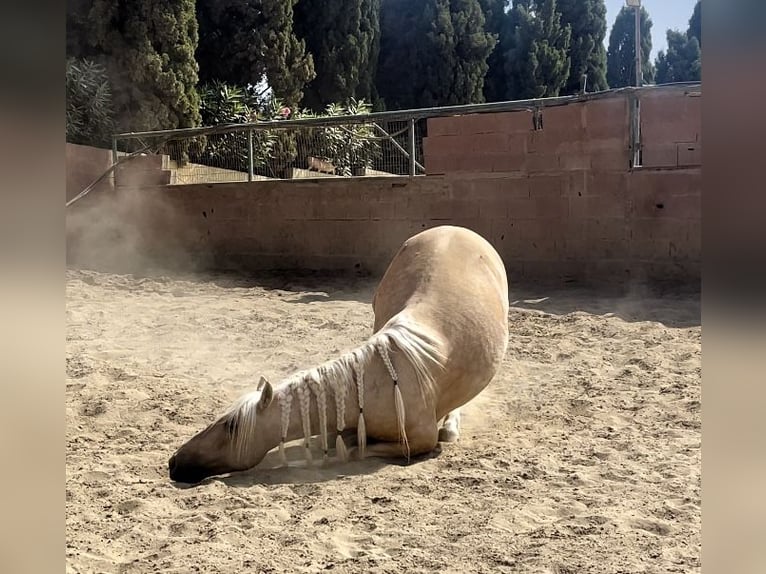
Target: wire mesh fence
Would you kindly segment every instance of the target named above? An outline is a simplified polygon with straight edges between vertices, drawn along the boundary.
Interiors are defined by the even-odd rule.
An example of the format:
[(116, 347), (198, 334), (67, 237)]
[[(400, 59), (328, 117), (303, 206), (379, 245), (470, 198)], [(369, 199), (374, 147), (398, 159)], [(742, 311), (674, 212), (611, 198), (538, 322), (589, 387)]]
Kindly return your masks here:
[[(426, 119), (406, 119), (379, 121), (360, 121), (322, 125), (274, 126), (272, 121), (267, 127), (254, 124), (223, 127), (201, 134), (144, 134), (140, 137), (116, 138), (115, 145), (117, 152), (141, 150), (162, 156), (162, 168), (172, 174), (170, 183), (180, 184), (327, 177), (353, 177), (424, 174), (422, 140), (425, 135)], [(411, 150), (414, 145), (414, 163)]]

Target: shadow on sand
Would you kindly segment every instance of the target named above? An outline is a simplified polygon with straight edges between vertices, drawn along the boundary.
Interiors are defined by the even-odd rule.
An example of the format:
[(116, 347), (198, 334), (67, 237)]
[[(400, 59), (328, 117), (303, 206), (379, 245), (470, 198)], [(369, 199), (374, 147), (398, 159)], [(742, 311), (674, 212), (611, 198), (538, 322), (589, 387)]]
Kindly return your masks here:
[[(535, 310), (554, 315), (561, 315), (578, 312), (604, 316), (613, 315), (629, 322), (654, 321), (673, 328), (695, 327), (701, 325), (701, 294), (698, 288), (658, 289), (634, 287), (624, 294), (617, 294), (613, 291), (575, 287), (567, 289), (526, 286), (511, 287), (510, 298), (512, 307)], [(353, 301), (371, 304), (378, 281), (372, 278), (352, 275), (347, 273), (303, 272), (282, 274), (274, 273), (245, 276), (236, 274), (213, 276), (210, 281), (221, 287), (257, 287), (272, 291), (282, 291), (285, 302), (306, 304), (316, 302)]]
[(271, 292), (276, 292), (288, 303), (306, 303), (332, 301), (353, 301), (371, 304), (377, 281), (365, 274), (344, 272), (298, 270), (289, 272), (271, 271), (262, 271), (250, 273), (240, 272), (217, 272), (190, 274), (167, 274), (159, 271), (128, 275), (135, 279), (148, 279), (160, 282), (165, 282), (177, 280), (199, 285), (210, 284), (223, 289), (261, 289)]
[[(653, 321), (674, 328), (701, 326), (701, 296), (699, 288), (676, 288), (660, 290), (633, 286), (626, 294), (617, 294), (612, 290), (602, 290), (579, 287), (556, 288), (511, 284), (510, 299), (512, 308), (534, 310), (554, 315), (563, 315), (576, 312), (605, 316), (613, 315), (630, 322)], [(239, 272), (220, 272), (200, 274), (170, 274), (166, 272), (156, 271), (137, 274), (122, 275), (131, 286), (134, 280), (138, 289), (146, 279), (162, 283), (182, 281), (200, 285), (211, 284), (223, 289), (261, 289), (275, 293), (286, 302), (300, 304), (340, 301), (350, 301), (371, 304), (379, 280), (359, 273), (321, 271), (259, 272), (250, 274)]]
[(325, 463), (318, 457), (308, 466), (303, 455), (303, 448), (299, 446), (291, 446), (285, 449), (289, 464), (288, 468), (281, 466), (277, 452), (270, 452), (257, 467), (225, 476), (211, 477), (196, 484), (172, 483), (176, 488), (183, 490), (205, 485), (217, 481), (236, 488), (246, 488), (258, 485), (281, 485), (314, 484), (344, 479), (346, 477), (373, 474), (388, 466), (403, 466), (415, 464), (439, 456), (443, 452), (440, 444), (430, 453), (412, 458), (408, 461), (395, 459), (369, 458), (362, 461), (354, 460), (345, 463), (335, 460), (333, 456)]
[(633, 290), (625, 295), (618, 295), (592, 290), (581, 289), (551, 290), (512, 289), (510, 301), (512, 309), (534, 310), (558, 316), (579, 312), (600, 316), (615, 316), (627, 322), (639, 322), (650, 321), (660, 323), (667, 327), (676, 328), (696, 327), (701, 325), (701, 301), (700, 292), (692, 290), (659, 293), (646, 290)]

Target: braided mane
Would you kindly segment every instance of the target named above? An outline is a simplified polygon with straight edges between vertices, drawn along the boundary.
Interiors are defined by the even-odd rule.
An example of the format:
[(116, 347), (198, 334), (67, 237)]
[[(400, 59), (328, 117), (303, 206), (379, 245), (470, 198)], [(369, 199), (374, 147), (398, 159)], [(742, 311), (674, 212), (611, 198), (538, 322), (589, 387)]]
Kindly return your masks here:
[[(350, 390), (356, 386), (359, 412), (357, 431), (360, 454), (364, 456), (366, 433), (364, 414), (364, 373), (376, 352), (380, 354), (393, 380), (397, 421), (405, 454), (410, 456), (404, 427), (405, 409), (398, 386), (398, 378), (388, 357), (394, 346), (399, 349), (413, 368), (421, 395), (426, 401), (434, 398), (434, 370), (443, 368), (445, 363), (441, 342), (402, 314), (394, 317), (359, 347), (321, 365), (292, 375), (281, 383), (274, 395), (281, 409), (281, 433), (280, 452), (283, 463), (287, 465), (284, 448), (293, 400), (297, 398), (302, 421), (306, 459), (312, 461), (308, 443), (311, 436), (310, 415), (311, 396), (315, 398), (320, 419), (320, 435), (324, 458), (328, 455), (327, 419), (328, 398), (331, 394), (335, 403), (337, 424), (336, 453), (344, 461), (347, 453), (339, 434), (344, 430), (346, 402)], [(221, 418), (231, 423), (233, 429), (232, 446), (239, 458), (251, 450), (256, 431), (256, 411), (262, 392), (256, 389), (236, 400)]]

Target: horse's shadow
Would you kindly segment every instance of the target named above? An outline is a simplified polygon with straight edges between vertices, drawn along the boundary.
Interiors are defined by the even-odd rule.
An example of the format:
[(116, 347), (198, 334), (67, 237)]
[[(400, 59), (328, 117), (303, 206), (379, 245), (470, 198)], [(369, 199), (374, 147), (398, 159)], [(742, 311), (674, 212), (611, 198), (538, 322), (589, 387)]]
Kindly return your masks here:
[(405, 466), (418, 463), (438, 456), (443, 452), (439, 443), (432, 452), (405, 460), (376, 458), (372, 457), (361, 460), (339, 461), (331, 455), (326, 462), (320, 456), (308, 464), (303, 455), (304, 449), (300, 446), (293, 446), (286, 448), (286, 455), (289, 463), (287, 467), (282, 466), (277, 453), (270, 452), (259, 465), (246, 471), (232, 473), (226, 476), (212, 477), (193, 485), (180, 483), (175, 483), (177, 488), (186, 489), (200, 486), (217, 481), (234, 488), (246, 488), (258, 485), (314, 484), (344, 479), (347, 477), (372, 474), (388, 466)]

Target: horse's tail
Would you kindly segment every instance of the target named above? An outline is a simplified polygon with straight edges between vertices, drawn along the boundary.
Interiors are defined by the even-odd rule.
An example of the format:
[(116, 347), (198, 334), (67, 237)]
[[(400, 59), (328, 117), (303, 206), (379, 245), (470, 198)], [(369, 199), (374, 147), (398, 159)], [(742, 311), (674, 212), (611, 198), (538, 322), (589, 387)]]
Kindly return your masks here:
[(410, 457), (409, 443), (406, 434), (406, 414), (404, 401), (401, 393), (398, 376), (389, 357), (389, 353), (393, 342), (404, 355), (415, 371), (417, 384), (424, 401), (432, 400), (435, 396), (435, 371), (444, 367), (445, 359), (440, 341), (427, 333), (414, 322), (398, 314), (388, 322), (376, 335), (376, 346), (393, 381), (394, 393), (394, 402), (399, 438), (408, 462)]

